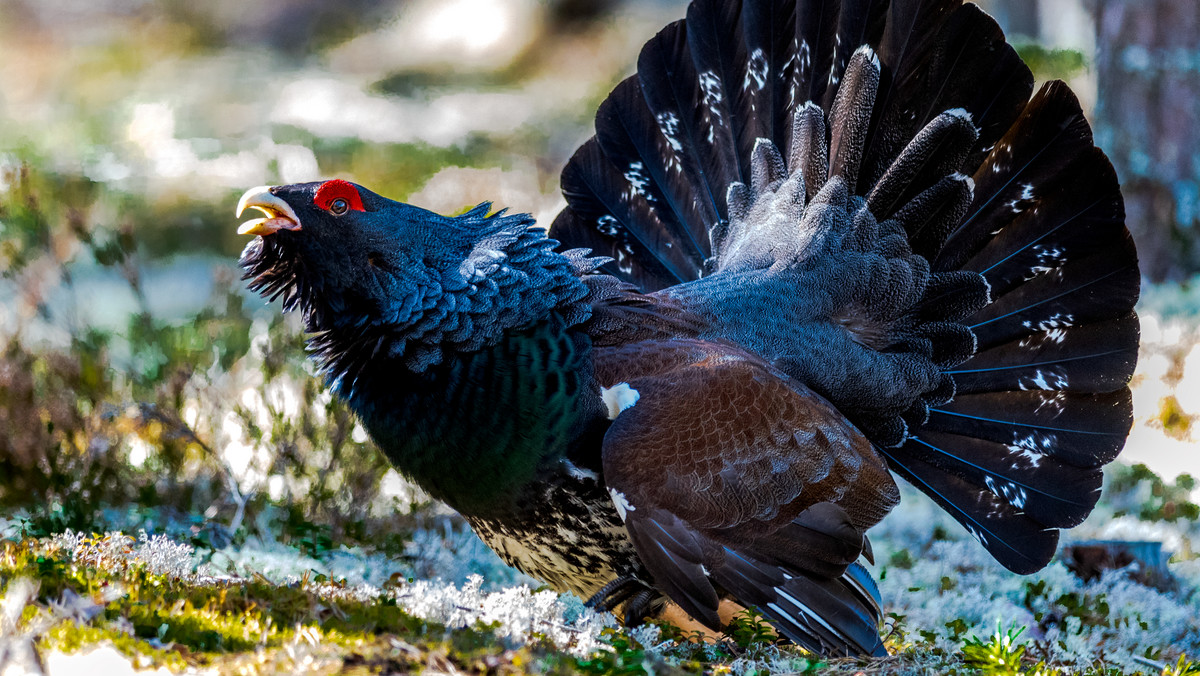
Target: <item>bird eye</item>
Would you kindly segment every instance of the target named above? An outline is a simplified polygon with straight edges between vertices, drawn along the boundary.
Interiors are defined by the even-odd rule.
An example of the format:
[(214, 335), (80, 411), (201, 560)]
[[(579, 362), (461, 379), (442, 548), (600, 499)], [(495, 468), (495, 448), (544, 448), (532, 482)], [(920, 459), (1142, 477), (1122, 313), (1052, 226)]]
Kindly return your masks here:
[(341, 215), (345, 213), (349, 210), (349, 204), (347, 200), (343, 198), (337, 198), (330, 202), (328, 209), (333, 215)]

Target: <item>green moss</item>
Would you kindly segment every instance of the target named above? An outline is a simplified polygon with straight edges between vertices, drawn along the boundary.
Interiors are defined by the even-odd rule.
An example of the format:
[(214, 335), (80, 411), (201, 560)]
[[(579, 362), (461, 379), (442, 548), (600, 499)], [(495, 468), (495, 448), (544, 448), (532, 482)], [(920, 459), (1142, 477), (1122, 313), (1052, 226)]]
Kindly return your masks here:
[(164, 666), (172, 670), (179, 671), (187, 667), (188, 663), (180, 651), (156, 648), (139, 638), (108, 626), (82, 625), (76, 622), (68, 620), (57, 624), (39, 639), (39, 648), (45, 650), (55, 650), (66, 653), (79, 652), (106, 643), (111, 643), (118, 651), (135, 660), (140, 657), (157, 666)]
[[(1017, 626), (983, 639), (966, 636), (967, 624), (959, 619), (947, 623), (952, 642), (962, 642), (960, 651), (942, 649), (933, 634), (914, 641), (906, 638), (902, 617), (892, 615), (885, 642), (893, 656), (882, 660), (838, 659), (817, 660), (795, 647), (776, 644), (774, 633), (759, 614), (748, 611), (736, 617), (723, 641), (700, 640), (664, 624), (657, 640), (681, 642), (668, 656), (648, 648), (622, 629), (604, 629), (603, 638), (613, 648), (581, 659), (569, 655), (537, 637), (517, 649), (497, 638), (496, 627), (482, 624), (455, 630), (408, 615), (391, 597), (359, 597), (342, 584), (306, 579), (280, 586), (260, 577), (226, 582), (157, 574), (122, 553), (133, 541), (121, 536), (90, 536), (73, 553), (44, 539), (0, 542), (0, 596), (20, 577), (39, 583), (36, 601), (25, 608), (21, 620), (28, 628), (55, 614), (53, 603), (80, 596), (102, 606), (89, 623), (63, 616), (38, 638), (39, 649), (77, 652), (108, 642), (141, 667), (207, 667), (222, 672), (289, 672), (299, 669), (321, 673), (364, 673), (456, 670), (474, 673), (631, 674), (732, 673), (735, 660), (773, 657), (800, 673), (845, 674), (922, 673), (1011, 675), (1060, 673), (1028, 656)], [(1053, 600), (1056, 611), (1090, 625), (1109, 626), (1111, 612), (1102, 596), (1068, 595)], [(1099, 662), (1079, 673), (1109, 676), (1121, 673)], [(1164, 673), (1193, 674), (1196, 665), (1183, 659)], [(1029, 587), (1030, 599), (1043, 597), (1045, 589)]]
[[(5, 541), (0, 549), (0, 596), (15, 579), (28, 578), (39, 582), (36, 604), (26, 607), (24, 620), (31, 623), (39, 613), (48, 613), (51, 603), (74, 594), (100, 604), (120, 589), (120, 595), (105, 604), (90, 625), (63, 618), (41, 637), (39, 646), (71, 653), (107, 641), (129, 657), (174, 669), (190, 665), (234, 666), (251, 653), (263, 660), (284, 660), (292, 644), (318, 645), (342, 666), (401, 670), (441, 664), (476, 672), (513, 671), (535, 664), (543, 672), (566, 673), (576, 670), (576, 660), (541, 642), (514, 651), (496, 636), (492, 625), (450, 631), (445, 626), (416, 618), (402, 610), (390, 597), (357, 599), (342, 585), (303, 580), (293, 585), (277, 585), (261, 578), (231, 582), (205, 582), (151, 573), (143, 563), (130, 563), (120, 557), (86, 562), (71, 560), (69, 553), (31, 538), (22, 542)], [(95, 552), (120, 543), (111, 536), (92, 536), (83, 542)]]

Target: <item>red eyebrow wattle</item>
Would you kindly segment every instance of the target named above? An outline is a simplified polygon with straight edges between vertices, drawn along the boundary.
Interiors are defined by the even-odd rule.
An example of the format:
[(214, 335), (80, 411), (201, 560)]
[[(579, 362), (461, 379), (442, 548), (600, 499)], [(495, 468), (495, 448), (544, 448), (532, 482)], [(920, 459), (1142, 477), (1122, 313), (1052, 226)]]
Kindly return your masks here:
[(335, 179), (323, 183), (318, 189), (314, 197), (314, 202), (320, 209), (328, 209), (333, 201), (339, 198), (345, 199), (351, 209), (358, 211), (365, 211), (360, 194), (353, 184), (345, 180)]

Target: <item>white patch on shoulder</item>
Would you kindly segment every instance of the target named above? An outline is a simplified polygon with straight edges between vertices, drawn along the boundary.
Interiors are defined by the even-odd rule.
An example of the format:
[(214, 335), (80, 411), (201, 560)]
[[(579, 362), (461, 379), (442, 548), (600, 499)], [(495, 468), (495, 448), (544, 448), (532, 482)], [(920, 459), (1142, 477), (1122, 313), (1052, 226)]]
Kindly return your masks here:
[(598, 481), (599, 477), (594, 471), (579, 467), (564, 457), (561, 461), (568, 474), (574, 478), (580, 480), (589, 479), (594, 481)]
[(624, 523), (628, 512), (636, 511), (636, 509), (627, 499), (624, 493), (614, 488), (609, 488), (610, 496), (620, 518)]
[(640, 398), (639, 392), (631, 387), (626, 383), (620, 383), (610, 388), (602, 388), (601, 392), (602, 398), (608, 410), (608, 418), (613, 421), (620, 413), (636, 404)]

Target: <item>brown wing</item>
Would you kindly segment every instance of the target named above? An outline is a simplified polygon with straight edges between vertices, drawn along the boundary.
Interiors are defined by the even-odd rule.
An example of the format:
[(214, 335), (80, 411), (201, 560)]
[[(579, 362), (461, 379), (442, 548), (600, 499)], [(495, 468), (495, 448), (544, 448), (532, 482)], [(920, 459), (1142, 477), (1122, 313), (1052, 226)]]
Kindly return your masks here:
[(780, 632), (814, 649), (846, 653), (877, 653), (883, 649), (876, 632), (878, 612), (869, 578), (860, 567), (850, 567), (865, 548), (864, 531), (879, 520), (899, 499), (885, 464), (868, 441), (825, 400), (756, 357), (734, 347), (698, 340), (648, 341), (597, 351), (597, 371), (613, 411), (621, 409), (604, 439), (603, 459), (606, 482), (641, 558), (660, 589), (698, 619), (718, 629), (716, 609), (721, 590), (745, 605), (755, 605), (777, 621)]

